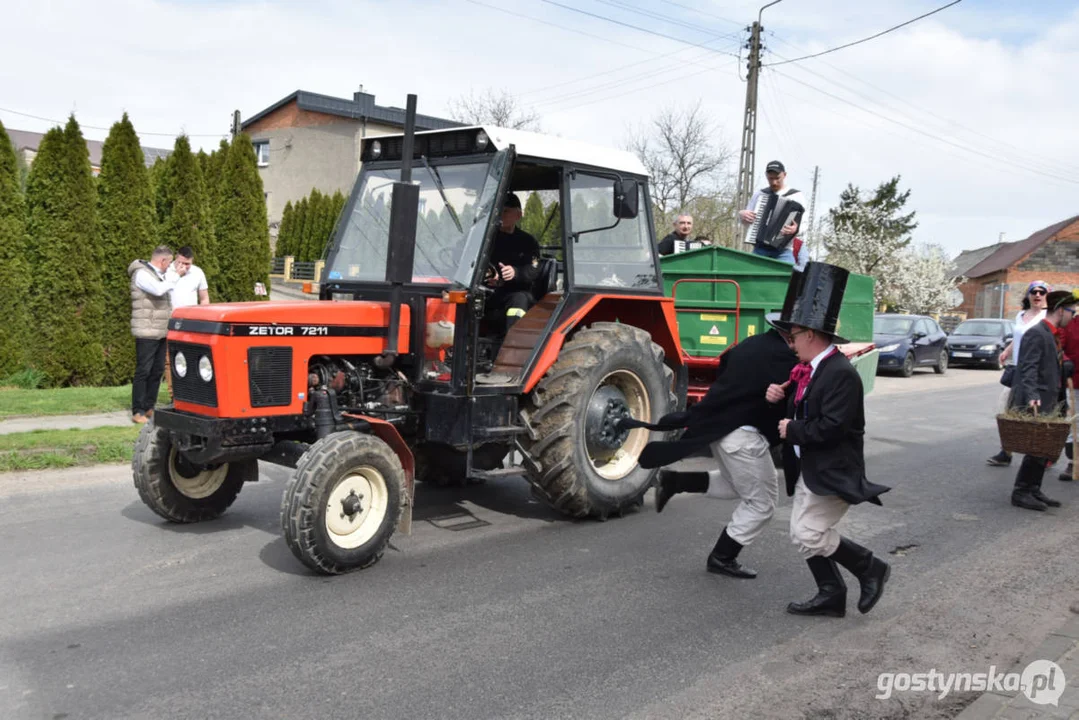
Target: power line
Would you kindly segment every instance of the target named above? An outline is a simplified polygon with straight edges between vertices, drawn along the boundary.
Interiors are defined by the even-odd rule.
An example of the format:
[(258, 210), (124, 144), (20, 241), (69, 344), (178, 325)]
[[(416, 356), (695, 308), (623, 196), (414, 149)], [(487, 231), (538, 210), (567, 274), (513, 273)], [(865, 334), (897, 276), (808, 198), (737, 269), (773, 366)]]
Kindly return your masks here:
[(695, 43), (687, 40), (630, 24), (598, 14), (579, 9), (550, 0), (540, 0), (543, 2), (567, 10), (578, 13), (598, 19), (645, 33), (688, 45), (694, 46), (720, 54), (737, 57), (737, 54), (714, 49), (699, 43)]
[(715, 18), (735, 25), (739, 27), (743, 27), (744, 23), (707, 12), (672, 0), (663, 0), (671, 5), (695, 12), (701, 15)]
[(627, 3), (616, 0), (595, 0), (595, 1), (615, 8), (622, 9), (678, 26), (711, 36), (716, 39), (724, 39), (741, 35), (741, 30), (736, 31), (720, 35), (704, 29), (700, 25), (686, 22), (658, 13), (637, 8)]
[[(918, 112), (926, 114), (943, 124), (947, 130), (960, 129), (990, 142), (1053, 166), (1055, 171), (1070, 174), (1079, 174), (1079, 170), (1054, 158), (1028, 150), (996, 138), (918, 105), (826, 61), (818, 61), (832, 70), (865, 85), (882, 94), (890, 97)], [(822, 79), (868, 99), (875, 103), (892, 111), (902, 114), (902, 112), (879, 101), (857, 92), (803, 65), (799, 65), (798, 69)], [(797, 50), (803, 49), (793, 43), (771, 32), (776, 40)], [(786, 60), (782, 55), (771, 51), (773, 55)]]
[[(229, 133), (225, 132), (214, 134), (171, 133), (149, 132), (137, 132), (141, 136), (152, 136), (177, 137), (181, 135), (188, 137), (226, 137)], [(62, 126), (67, 122), (4, 108), (0, 108), (0, 112), (3, 112), (29, 118), (51, 123)], [(105, 131), (110, 131), (111, 128), (81, 124), (81, 128)]]
[(1074, 184), (1079, 184), (1079, 179), (1066, 178), (1029, 167), (1016, 162), (980, 151), (952, 141), (921, 129), (899, 121), (870, 109), (862, 107), (851, 101), (781, 72), (775, 71), (779, 75), (824, 95), (891, 123), (934, 140), (983, 157), (1013, 166), (1026, 171)]
[(911, 19), (905, 22), (865, 38), (817, 53), (776, 63), (772, 63), (765, 65), (765, 67), (797, 62), (807, 59), (814, 58), (867, 42), (923, 19), (955, 5), (963, 0), (953, 0), (953, 1), (932, 11)]
[[(627, 91), (577, 104), (569, 107), (549, 111), (550, 114), (556, 114), (576, 109), (599, 102), (603, 102), (634, 93), (650, 89), (670, 83), (673, 80), (664, 80), (664, 81), (641, 87), (632, 89)], [(700, 75), (706, 72), (720, 69), (718, 66), (716, 67), (706, 68), (675, 79), (673, 81), (684, 81)]]
[(470, 3), (505, 13), (519, 19), (523, 18), (570, 32), (642, 52), (649, 52), (641, 48), (608, 38), (561, 25), (545, 20), (513, 11), (483, 2), (479, 0), (466, 0)]

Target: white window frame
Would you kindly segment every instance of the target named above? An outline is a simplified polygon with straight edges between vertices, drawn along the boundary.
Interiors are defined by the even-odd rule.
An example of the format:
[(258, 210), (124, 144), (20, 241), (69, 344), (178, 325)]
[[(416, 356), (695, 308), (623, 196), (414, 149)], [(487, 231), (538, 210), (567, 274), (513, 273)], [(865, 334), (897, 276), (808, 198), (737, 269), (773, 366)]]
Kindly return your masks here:
[[(267, 167), (269, 164), (270, 140), (261, 140), (259, 141), (254, 141), (253, 146), (255, 151), (258, 167)], [(263, 154), (265, 155), (265, 159), (263, 159)]]

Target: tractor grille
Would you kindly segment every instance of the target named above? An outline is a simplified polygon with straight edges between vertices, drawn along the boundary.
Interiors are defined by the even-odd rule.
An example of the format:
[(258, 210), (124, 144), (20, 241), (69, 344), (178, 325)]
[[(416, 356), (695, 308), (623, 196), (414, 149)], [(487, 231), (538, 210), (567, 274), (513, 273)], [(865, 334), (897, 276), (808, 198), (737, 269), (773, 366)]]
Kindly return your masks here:
[(248, 369), (251, 407), (287, 406), (291, 403), (292, 347), (254, 347), (248, 349)]
[[(169, 372), (171, 373), (174, 399), (210, 407), (217, 407), (216, 382), (216, 366), (214, 376), (208, 383), (202, 380), (198, 372), (198, 362), (203, 355), (210, 356), (212, 361), (212, 352), (210, 346), (170, 341), (168, 344), (170, 364)], [(181, 351), (184, 355), (187, 363), (186, 377), (180, 377), (175, 370), (175, 358)]]

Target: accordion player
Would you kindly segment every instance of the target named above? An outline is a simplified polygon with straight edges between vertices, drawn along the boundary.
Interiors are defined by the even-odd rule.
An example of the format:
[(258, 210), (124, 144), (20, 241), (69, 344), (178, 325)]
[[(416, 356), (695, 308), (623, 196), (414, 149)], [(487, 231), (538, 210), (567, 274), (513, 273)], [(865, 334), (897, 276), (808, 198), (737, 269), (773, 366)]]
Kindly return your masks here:
[(783, 227), (793, 224), (799, 225), (805, 209), (804, 196), (800, 191), (793, 189), (784, 189), (777, 193), (769, 188), (765, 188), (755, 193), (748, 209), (755, 213), (755, 218), (746, 230), (745, 243), (762, 250), (759, 254), (777, 257), (793, 240), (794, 235), (784, 235), (781, 231)]

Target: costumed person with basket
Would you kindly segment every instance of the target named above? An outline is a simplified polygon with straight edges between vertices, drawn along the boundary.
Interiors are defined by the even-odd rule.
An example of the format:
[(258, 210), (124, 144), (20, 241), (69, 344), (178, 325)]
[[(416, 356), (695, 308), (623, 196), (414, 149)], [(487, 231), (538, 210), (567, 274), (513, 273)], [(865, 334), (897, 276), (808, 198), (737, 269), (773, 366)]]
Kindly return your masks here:
[[(756, 578), (756, 571), (737, 562), (740, 552), (757, 538), (773, 516), (778, 495), (777, 474), (770, 447), (779, 445), (778, 422), (783, 416), (782, 409), (768, 403), (764, 396), (769, 385), (788, 379), (797, 359), (784, 334), (773, 329), (740, 341), (723, 355), (716, 379), (703, 399), (687, 410), (666, 415), (654, 425), (626, 418), (618, 422), (621, 428), (645, 427), (659, 431), (685, 430), (677, 440), (650, 442), (642, 452), (638, 462), (645, 468), (664, 467), (658, 477), (655, 499), (657, 512), (661, 512), (674, 495), (680, 493), (701, 493), (712, 498), (741, 500), (707, 558), (706, 567), (709, 572), (745, 579)], [(678, 470), (678, 461), (709, 451), (718, 469), (707, 471)], [(776, 313), (766, 316), (770, 324), (781, 316)]]
[[(1069, 322), (1062, 332), (1061, 346), (1064, 358), (1072, 361), (1073, 366), (1079, 365), (1079, 322), (1073, 323)], [(1057, 477), (1061, 481), (1068, 482), (1076, 480), (1074, 451), (1075, 433), (1073, 424), (1073, 431), (1069, 436), (1065, 445), (1065, 452), (1068, 462), (1066, 469)], [(1076, 406), (1075, 397), (1075, 388), (1079, 388), (1079, 368), (1077, 366), (1070, 377), (1072, 382), (1067, 391), (1069, 412), (1074, 416), (1079, 410)], [(1068, 384), (1069, 377), (1065, 376), (1064, 385)]]
[[(1058, 337), (1071, 321), (1079, 298), (1071, 291), (1053, 291), (1047, 297), (1048, 311), (1042, 322), (1026, 330), (1019, 353), (1010, 407), (1038, 415), (1054, 415), (1061, 407), (1064, 379), (1074, 372), (1072, 361), (1063, 362)], [(1018, 470), (1011, 499), (1012, 506), (1043, 512), (1049, 507), (1060, 507), (1061, 503), (1044, 495), (1041, 490), (1045, 471), (1057, 458), (1025, 454)]]
[(852, 505), (867, 502), (880, 505), (879, 496), (891, 489), (866, 480), (863, 446), (865, 422), (863, 385), (857, 371), (835, 345), (848, 342), (838, 335), (839, 313), (849, 273), (844, 268), (810, 261), (803, 273), (794, 273), (786, 307), (775, 325), (787, 331), (800, 362), (788, 382), (769, 386), (767, 400), (780, 404), (786, 396), (787, 417), (779, 422), (779, 436), (784, 439), (783, 460), (788, 495), (793, 495), (790, 536), (802, 553), (818, 586), (818, 593), (808, 601), (790, 603), (786, 610), (794, 615), (845, 616), (847, 589), (838, 567), (843, 565), (860, 583), (859, 612), (868, 613), (879, 600), (890, 575), (890, 566), (866, 548), (839, 534), (836, 527)]
[[(1000, 364), (1006, 365), (1001, 377), (1001, 384), (1005, 386), (999, 405), (999, 411), (1003, 412), (1009, 405), (1022, 338), (1026, 330), (1040, 323), (1046, 315), (1046, 298), (1052, 287), (1043, 281), (1035, 280), (1029, 284), (1021, 302), (1022, 309), (1017, 314), (1014, 322), (1011, 341), (1005, 346), (999, 357)], [(1011, 462), (1011, 454), (1002, 448), (1000, 452), (988, 459), (987, 464), (995, 466), (1008, 466)]]

